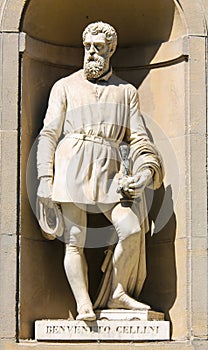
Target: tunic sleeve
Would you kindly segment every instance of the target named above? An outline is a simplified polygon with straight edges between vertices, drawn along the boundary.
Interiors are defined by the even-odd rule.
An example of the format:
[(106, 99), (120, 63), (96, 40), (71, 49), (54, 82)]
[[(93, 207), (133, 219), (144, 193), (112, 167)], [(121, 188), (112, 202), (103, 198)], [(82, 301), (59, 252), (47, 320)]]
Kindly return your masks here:
[(153, 173), (153, 180), (154, 190), (160, 187), (162, 183), (164, 175), (164, 171), (162, 159), (155, 145), (151, 142), (149, 138), (140, 112), (139, 107), (138, 93), (136, 89), (132, 89), (130, 96), (130, 105), (129, 126), (127, 130), (127, 141), (130, 145), (130, 156), (132, 160), (132, 171), (133, 175), (145, 168), (150, 168)]
[(64, 87), (60, 80), (56, 83), (55, 83), (51, 91), (49, 99), (48, 107), (44, 121), (44, 126), (40, 133), (38, 141), (37, 156), (37, 162), (38, 178), (45, 176), (53, 176), (53, 172), (54, 158), (55, 151), (58, 140), (61, 134), (66, 112), (66, 99)]

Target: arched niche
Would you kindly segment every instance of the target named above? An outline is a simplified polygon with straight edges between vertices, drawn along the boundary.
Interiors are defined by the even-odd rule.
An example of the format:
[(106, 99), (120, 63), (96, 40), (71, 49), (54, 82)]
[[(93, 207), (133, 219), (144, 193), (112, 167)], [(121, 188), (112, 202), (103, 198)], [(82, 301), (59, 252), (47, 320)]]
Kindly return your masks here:
[[(28, 167), (28, 158), (33, 166), (35, 162), (34, 144), (41, 128), (50, 89), (56, 80), (73, 72), (82, 66), (83, 54), (81, 40), (81, 34), (84, 27), (92, 21), (101, 20), (111, 23), (117, 30), (119, 35), (119, 45), (112, 63), (117, 74), (137, 87), (141, 98), (141, 107), (147, 126), (150, 130), (151, 136), (158, 145), (164, 157), (167, 170), (166, 184), (157, 192), (154, 206), (150, 213), (152, 220), (156, 217), (156, 211), (162, 207), (167, 218), (153, 239), (147, 234), (147, 254), (148, 276), (142, 296), (144, 301), (150, 303), (153, 309), (165, 312), (167, 319), (171, 319), (169, 312), (176, 299), (177, 290), (174, 242), (176, 233), (176, 220), (172, 201), (177, 197), (177, 184), (173, 190), (171, 184), (173, 180), (167, 152), (164, 151), (170, 149), (174, 158), (177, 151), (178, 144), (172, 146), (170, 139), (181, 135), (184, 125), (183, 112), (185, 107), (184, 84), (181, 84), (181, 76), (185, 77), (187, 55), (186, 26), (180, 8), (171, 0), (165, 2), (161, 0), (146, 2), (133, 0), (129, 2), (111, 1), (100, 2), (98, 7), (97, 1), (79, 2), (51, 0), (31, 0), (25, 8), (20, 30), (25, 33), (25, 50), (22, 61), (22, 88), (21, 147), (22, 151), (21, 160), (21, 274), (20, 297), (20, 338), (33, 337), (33, 320), (44, 318), (67, 318), (69, 309), (75, 315), (75, 307), (73, 298), (65, 277), (62, 264), (64, 248), (60, 241), (48, 242), (42, 237), (30, 204), (34, 207), (34, 196), (37, 186), (35, 167)], [(93, 297), (99, 282), (100, 272), (97, 263), (101, 264), (103, 248), (93, 250), (88, 248), (87, 255), (90, 267), (90, 287)], [(174, 104), (177, 99), (181, 100), (177, 108), (178, 124), (173, 131), (175, 113)], [(98, 217), (89, 217), (91, 226), (97, 226)], [(165, 211), (165, 206), (171, 206), (170, 213)], [(28, 194), (31, 200), (29, 205)], [(171, 190), (176, 191), (172, 195)]]
[[(206, 30), (201, 2), (188, 0), (174, 1), (149, 1), (150, 6), (143, 1), (138, 4), (132, 1), (132, 7), (114, 1), (104, 8), (103, 12), (90, 1), (86, 3), (91, 12), (85, 13), (86, 8), (74, 7), (73, 1), (64, 1), (57, 3), (52, 1), (45, 7), (46, 1), (7, 0), (1, 3), (1, 11), (0, 26), (2, 34), (2, 44), (4, 63), (4, 84), (2, 122), (11, 127), (11, 135), (18, 121), (17, 107), (18, 103), (17, 89), (19, 73), (18, 68), (18, 49), (22, 52), (22, 39), (18, 45), (18, 34), (20, 30), (27, 32), (25, 54), (22, 62), (23, 94), (22, 105), (21, 172), (22, 176), (21, 191), (21, 253), (20, 322), (18, 326), (20, 339), (33, 337), (33, 321), (41, 317), (66, 317), (69, 306), (73, 310), (73, 305), (61, 264), (63, 250), (59, 242), (46, 242), (42, 238), (29, 204), (25, 184), (27, 163), (30, 150), (40, 128), (47, 103), (48, 93), (53, 82), (61, 76), (68, 74), (81, 65), (81, 49), (78, 41), (83, 27), (93, 20), (102, 19), (110, 22), (117, 27), (121, 40), (114, 63), (118, 74), (135, 84), (139, 88), (142, 112), (159, 122), (172, 144), (179, 163), (181, 183), (180, 202), (176, 212), (178, 224), (176, 247), (176, 265), (174, 261), (172, 236), (170, 245), (166, 247), (167, 256), (157, 249), (161, 242), (158, 234), (154, 239), (155, 243), (150, 250), (153, 255), (153, 260), (147, 260), (151, 269), (154, 261), (159, 263), (155, 265), (156, 277), (158, 276), (157, 268), (172, 263), (172, 272), (177, 266), (177, 291), (176, 287), (176, 274), (170, 276), (170, 282), (161, 288), (161, 278), (156, 285), (156, 280), (150, 278), (145, 288), (144, 298), (151, 298), (150, 289), (157, 291), (169, 289), (164, 297), (160, 292), (151, 300), (152, 305), (165, 310), (167, 315), (170, 308), (174, 339), (184, 339), (205, 334), (204, 325), (207, 325), (205, 310), (200, 304), (205, 298), (206, 288), (196, 289), (199, 282), (195, 268), (197, 259), (201, 262), (201, 273), (207, 272), (201, 256), (194, 260), (189, 251), (190, 243), (195, 244), (189, 240), (194, 229), (190, 224), (190, 217), (198, 219), (195, 225), (198, 235), (204, 236), (205, 227), (200, 222), (206, 222), (203, 205), (194, 206), (195, 201), (193, 189), (206, 194), (205, 172), (200, 175), (200, 184), (190, 166), (200, 154), (201, 164), (205, 164), (204, 138), (197, 142), (189, 136), (187, 130), (202, 132), (205, 127), (204, 116), (205, 94), (204, 43), (203, 38), (206, 34)], [(2, 180), (2, 189), (15, 186), (10, 171), (18, 161), (5, 145), (6, 154), (10, 154), (5, 163), (4, 173), (9, 175)], [(8, 109), (8, 92), (6, 79), (12, 71), (16, 78), (10, 86), (9, 105)], [(16, 197), (8, 192), (4, 203), (16, 203)], [(7, 51), (8, 43), (12, 39), (14, 56), (12, 60)], [(66, 9), (70, 12), (70, 33), (64, 30), (67, 25)], [(16, 208), (11, 214), (12, 219), (9, 227), (16, 227)], [(14, 298), (8, 297), (7, 305), (14, 303)], [(192, 57), (187, 65), (185, 60), (191, 52)], [(200, 102), (200, 122), (197, 110)], [(69, 40), (76, 38), (75, 45)], [(162, 137), (160, 133), (159, 145), (161, 145)], [(17, 266), (13, 266), (14, 276)], [(161, 270), (160, 275), (168, 272)], [(189, 157), (190, 150), (195, 151)], [(174, 139), (181, 140), (174, 144)], [(176, 97), (170, 99), (171, 93)], [(199, 100), (196, 104), (195, 94)], [(170, 225), (172, 233), (173, 221)], [(131, 35), (132, 42), (128, 45)], [(167, 241), (171, 238), (166, 234)], [(107, 11), (113, 6), (113, 11)], [(10, 328), (14, 326), (14, 319)], [(81, 17), (84, 12), (85, 18)]]

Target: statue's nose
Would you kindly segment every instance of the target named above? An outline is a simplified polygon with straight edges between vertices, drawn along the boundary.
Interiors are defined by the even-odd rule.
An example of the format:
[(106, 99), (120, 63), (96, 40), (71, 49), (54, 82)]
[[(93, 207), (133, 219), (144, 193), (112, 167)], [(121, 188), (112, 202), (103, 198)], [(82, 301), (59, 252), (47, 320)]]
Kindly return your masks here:
[(92, 44), (90, 48), (89, 52), (91, 55), (95, 54), (95, 48), (93, 44)]

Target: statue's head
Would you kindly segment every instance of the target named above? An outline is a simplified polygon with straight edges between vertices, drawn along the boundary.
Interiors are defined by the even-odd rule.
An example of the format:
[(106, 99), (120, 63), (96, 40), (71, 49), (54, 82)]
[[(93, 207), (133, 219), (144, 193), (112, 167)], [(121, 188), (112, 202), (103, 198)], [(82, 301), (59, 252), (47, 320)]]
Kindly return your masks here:
[(110, 25), (106, 23), (100, 22), (95, 22), (97, 23), (92, 23), (88, 25), (85, 29), (83, 33), (83, 42), (85, 50), (84, 65), (84, 69), (85, 75), (87, 79), (94, 79), (98, 78), (108, 71), (110, 67), (110, 59), (116, 49), (117, 43), (117, 35), (115, 29)]

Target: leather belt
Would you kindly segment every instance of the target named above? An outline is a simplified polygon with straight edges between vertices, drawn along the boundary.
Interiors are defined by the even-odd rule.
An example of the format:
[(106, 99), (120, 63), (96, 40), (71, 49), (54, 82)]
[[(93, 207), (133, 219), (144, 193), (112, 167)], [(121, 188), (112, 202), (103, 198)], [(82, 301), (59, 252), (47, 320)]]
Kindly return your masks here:
[(79, 139), (85, 141), (89, 141), (101, 144), (103, 144), (107, 146), (114, 147), (118, 147), (120, 142), (118, 140), (118, 142), (108, 139), (102, 138), (104, 137), (94, 135), (90, 135), (78, 133), (74, 133), (72, 134), (68, 134), (64, 137), (68, 138), (72, 138)]

